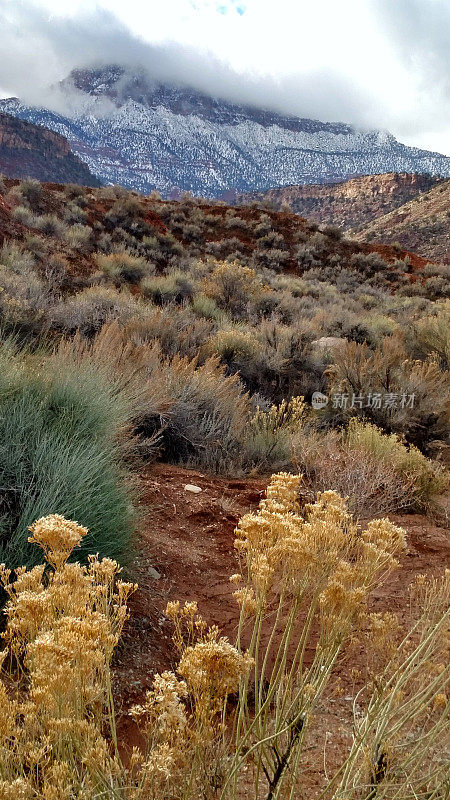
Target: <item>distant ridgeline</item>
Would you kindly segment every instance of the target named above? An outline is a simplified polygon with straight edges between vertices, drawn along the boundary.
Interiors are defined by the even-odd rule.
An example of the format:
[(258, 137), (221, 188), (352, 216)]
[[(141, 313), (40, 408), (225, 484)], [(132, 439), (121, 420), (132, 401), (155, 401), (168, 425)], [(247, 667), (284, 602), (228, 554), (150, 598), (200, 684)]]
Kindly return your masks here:
[(97, 69), (76, 70), (58, 86), (59, 100), (67, 95), (67, 115), (41, 108), (25, 105), (15, 98), (0, 101), (0, 110), (58, 132), (66, 137), (72, 149), (104, 183), (115, 183), (147, 193), (155, 188), (165, 196), (177, 196), (177, 192), (185, 190), (207, 197), (218, 197), (230, 189), (241, 191), (261, 191), (277, 186), (341, 181), (354, 176), (395, 172), (424, 173), (450, 177), (450, 157), (406, 146), (386, 131), (361, 131), (347, 124), (323, 122), (281, 115), (274, 112), (235, 104), (214, 98), (195, 90), (155, 82), (143, 71), (129, 73), (122, 67), (113, 65)]

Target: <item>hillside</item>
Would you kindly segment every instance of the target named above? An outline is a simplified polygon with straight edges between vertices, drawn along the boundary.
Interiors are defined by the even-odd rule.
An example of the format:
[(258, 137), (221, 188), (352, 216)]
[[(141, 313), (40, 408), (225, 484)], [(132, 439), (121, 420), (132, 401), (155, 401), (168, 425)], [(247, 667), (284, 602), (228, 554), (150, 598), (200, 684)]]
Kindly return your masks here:
[[(386, 278), (386, 285), (392, 288), (400, 278), (399, 268), (407, 282), (427, 281), (424, 271), (427, 260), (407, 251), (377, 243), (354, 242), (344, 239), (333, 230), (318, 230), (317, 225), (291, 213), (267, 212), (246, 206), (236, 208), (187, 197), (182, 201), (166, 201), (113, 187), (85, 190), (48, 183), (36, 189), (38, 199), (26, 195), (34, 189), (25, 187), (25, 198), (19, 181), (5, 180), (5, 193), (0, 199), (0, 236), (13, 236), (17, 242), (25, 242), (31, 233), (39, 233), (47, 249), (63, 253), (69, 262), (71, 275), (86, 279), (97, 270), (95, 254), (104, 247), (105, 236), (112, 251), (124, 246), (133, 252), (148, 253), (156, 263), (158, 272), (187, 258), (205, 258), (236, 259), (239, 263), (262, 269), (271, 269), (300, 276), (312, 269), (329, 269), (327, 280), (334, 282), (343, 266), (351, 266), (364, 277), (364, 269), (356, 264), (358, 257), (374, 256), (379, 282)], [(78, 230), (79, 243), (71, 227), (75, 223)], [(147, 237), (154, 237), (146, 246)]]
[(450, 157), (402, 145), (388, 132), (379, 130), (363, 131), (349, 125), (285, 116), (267, 110), (237, 105), (192, 89), (154, 82), (144, 71), (130, 72), (116, 64), (96, 69), (75, 70), (59, 87), (58, 98), (66, 98), (67, 110), (66, 115), (41, 107), (29, 107), (16, 98), (0, 101), (0, 110), (54, 130), (66, 136), (72, 148), (89, 166), (92, 172), (105, 183), (118, 184), (147, 193), (156, 187), (167, 198), (185, 189), (206, 197), (216, 197), (231, 189), (242, 191), (266, 190), (280, 185), (329, 183), (359, 175), (392, 172), (427, 173), (450, 176)]
[(435, 186), (441, 179), (428, 175), (388, 173), (381, 175), (368, 175), (355, 178), (340, 183), (282, 186), (263, 192), (241, 193), (225, 193), (224, 198), (236, 205), (247, 204), (254, 202), (266, 204), (274, 210), (279, 210), (288, 205), (293, 212), (309, 219), (317, 224), (334, 225), (344, 230), (367, 224), (374, 219), (382, 216)]
[[(87, 338), (99, 334), (105, 324), (114, 322), (133, 330), (132, 340), (158, 341), (165, 356), (181, 355), (202, 362), (215, 356), (230, 375), (238, 374), (247, 390), (270, 404), (298, 394), (309, 398), (329, 381), (324, 371), (336, 344), (381, 346), (384, 337), (401, 336), (439, 301), (449, 297), (449, 282), (441, 267), (397, 246), (345, 240), (335, 228), (322, 228), (296, 215), (246, 206), (236, 208), (187, 196), (179, 201), (166, 201), (115, 187), (93, 188), (4, 179), (0, 187), (0, 310), (4, 326), (26, 337), (72, 335), (78, 330)], [(419, 440), (442, 436), (440, 417), (433, 409), (448, 400), (438, 379), (439, 397), (427, 391), (422, 400), (427, 407), (426, 424), (411, 414), (406, 423), (403, 414), (393, 427), (406, 428)], [(414, 344), (416, 334), (409, 334), (408, 348), (420, 357), (430, 344)], [(430, 337), (445, 367), (447, 360), (445, 343)], [(408, 363), (404, 344), (394, 352), (399, 365)], [(375, 409), (374, 420), (390, 428), (394, 423)], [(170, 435), (165, 445), (171, 454), (175, 448)], [(407, 387), (412, 379), (408, 372), (401, 379)], [(155, 419), (146, 433), (152, 438)], [(380, 379), (378, 366), (373, 381)]]
[(398, 242), (402, 246), (434, 261), (444, 263), (450, 263), (450, 181), (441, 184), (420, 195), (393, 211), (372, 221), (354, 231), (354, 238), (358, 241), (371, 241)]
[(89, 186), (97, 186), (101, 185), (100, 181), (94, 176), (80, 158), (72, 152), (69, 143), (65, 137), (51, 130), (19, 119), (8, 114), (0, 113), (0, 172), (12, 178), (34, 178), (42, 181), (71, 182)]

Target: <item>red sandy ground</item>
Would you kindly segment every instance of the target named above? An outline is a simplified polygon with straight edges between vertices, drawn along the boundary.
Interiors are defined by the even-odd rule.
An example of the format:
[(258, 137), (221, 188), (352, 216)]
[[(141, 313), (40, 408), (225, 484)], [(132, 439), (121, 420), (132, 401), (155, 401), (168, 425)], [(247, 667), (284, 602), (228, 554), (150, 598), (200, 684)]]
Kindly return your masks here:
[[(238, 569), (233, 544), (235, 527), (241, 515), (257, 507), (269, 479), (232, 480), (210, 476), (173, 466), (157, 464), (149, 467), (142, 473), (143, 503), (147, 506), (135, 555), (130, 570), (139, 587), (130, 604), (131, 615), (116, 660), (115, 679), (121, 717), (120, 731), (125, 746), (140, 741), (126, 709), (140, 700), (151, 685), (155, 671), (176, 667), (176, 658), (171, 641), (171, 628), (163, 613), (168, 599), (197, 600), (200, 612), (210, 624), (215, 623), (233, 640), (237, 621), (237, 607), (232, 596), (233, 588), (228, 577)], [(400, 566), (387, 581), (372, 593), (370, 605), (372, 611), (395, 611), (401, 618), (407, 616), (408, 588), (415, 575), (423, 573), (438, 575), (450, 564), (450, 540), (447, 527), (441, 527), (422, 515), (395, 515), (390, 518), (407, 530), (409, 552), (402, 557)], [(307, 752), (305, 789), (312, 796), (321, 779), (325, 743), (329, 768), (337, 764), (351, 734), (351, 698), (354, 687), (348, 664), (336, 668), (344, 690), (340, 697), (329, 696), (322, 704), (315, 742)], [(351, 667), (364, 666), (364, 652), (352, 658)], [(193, 494), (184, 490), (185, 483), (201, 486), (201, 494)], [(148, 568), (156, 569), (161, 578), (152, 577)]]

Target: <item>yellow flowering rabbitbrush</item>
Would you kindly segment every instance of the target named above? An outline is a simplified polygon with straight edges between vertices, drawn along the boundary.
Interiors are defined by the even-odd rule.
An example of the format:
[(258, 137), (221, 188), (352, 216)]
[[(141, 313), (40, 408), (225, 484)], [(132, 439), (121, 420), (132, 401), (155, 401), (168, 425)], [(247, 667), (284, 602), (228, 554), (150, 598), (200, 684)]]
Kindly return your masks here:
[(142, 740), (124, 765), (119, 753), (110, 664), (127, 615), (127, 600), (135, 585), (121, 581), (117, 562), (90, 556), (85, 566), (68, 560), (88, 530), (56, 514), (42, 518), (32, 525), (30, 540), (43, 550), (47, 564), (12, 572), (1, 566), (0, 577), (6, 593), (4, 646), (0, 659), (0, 800), (225, 800), (311, 799), (304, 755), (310, 741), (316, 741), (322, 701), (334, 667), (345, 646), (366, 642), (369, 669), (366, 681), (354, 700), (353, 740), (334, 773), (313, 763), (320, 796), (332, 800), (445, 798), (448, 793), (448, 761), (444, 752), (450, 711), (450, 670), (449, 647), (450, 570), (440, 579), (419, 576), (410, 591), (411, 629), (394, 614), (369, 614), (365, 605), (372, 587), (397, 565), (397, 556), (405, 550), (405, 532), (387, 519), (371, 521), (362, 532), (346, 508), (346, 501), (332, 490), (319, 493), (315, 502), (301, 505), (301, 477), (281, 472), (273, 477), (258, 510), (243, 516), (236, 529), (236, 548), (241, 570), (231, 576), (240, 615), (235, 645), (201, 617), (196, 602), (169, 601), (165, 614), (173, 624), (173, 639), (178, 658), (177, 668), (157, 674), (143, 701), (129, 710), (142, 732)]

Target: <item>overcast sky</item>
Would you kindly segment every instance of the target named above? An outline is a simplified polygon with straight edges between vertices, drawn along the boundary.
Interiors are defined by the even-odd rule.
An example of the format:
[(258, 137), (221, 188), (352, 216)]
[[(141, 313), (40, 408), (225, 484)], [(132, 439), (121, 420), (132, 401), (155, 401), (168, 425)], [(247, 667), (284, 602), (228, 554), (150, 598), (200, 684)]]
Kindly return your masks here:
[(16, 95), (36, 103), (45, 100), (45, 87), (66, 76), (72, 67), (98, 62), (121, 62), (146, 66), (157, 79), (189, 83), (196, 87), (230, 99), (257, 104), (302, 116), (391, 130), (401, 141), (450, 155), (450, 0), (125, 0), (0, 0), (0, 96)]

